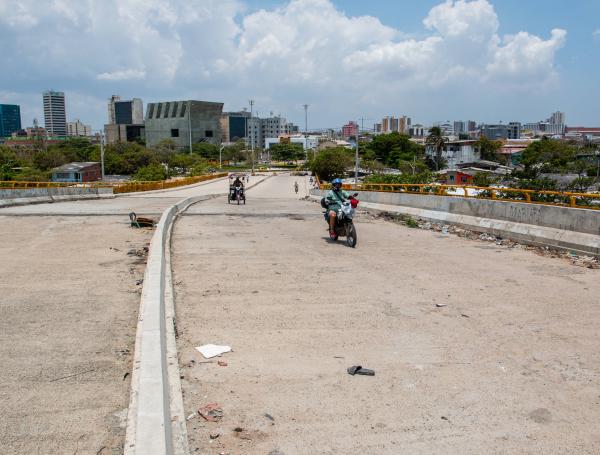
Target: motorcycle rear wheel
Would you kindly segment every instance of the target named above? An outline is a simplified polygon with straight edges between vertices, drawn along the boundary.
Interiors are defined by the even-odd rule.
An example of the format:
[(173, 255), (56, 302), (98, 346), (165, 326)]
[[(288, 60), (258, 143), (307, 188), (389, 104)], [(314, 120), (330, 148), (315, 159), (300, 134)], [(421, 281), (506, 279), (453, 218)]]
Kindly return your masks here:
[(351, 247), (353, 248), (356, 246), (357, 242), (357, 237), (356, 230), (353, 224), (353, 222), (346, 227), (347, 232), (346, 239), (346, 244)]

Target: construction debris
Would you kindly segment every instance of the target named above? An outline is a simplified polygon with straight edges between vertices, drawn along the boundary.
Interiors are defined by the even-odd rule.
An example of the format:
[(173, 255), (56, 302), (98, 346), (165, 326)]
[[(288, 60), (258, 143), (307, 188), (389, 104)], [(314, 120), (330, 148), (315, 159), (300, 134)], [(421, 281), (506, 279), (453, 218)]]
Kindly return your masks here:
[(347, 369), (348, 374), (353, 375), (353, 376), (357, 374), (359, 375), (374, 376), (375, 372), (372, 370), (364, 368), (361, 366), (352, 366)]
[(498, 246), (514, 249), (523, 249), (545, 257), (568, 259), (574, 266), (592, 269), (600, 269), (600, 258), (584, 255), (580, 255), (576, 252), (569, 252), (546, 246), (534, 246), (521, 244), (513, 240), (500, 237), (492, 234), (479, 232), (462, 228), (457, 226), (433, 222), (421, 219), (416, 220), (408, 215), (386, 212), (373, 212), (365, 211), (361, 213), (368, 219), (382, 219), (386, 221), (396, 222), (413, 228), (415, 224), (421, 229), (439, 232), (443, 235), (452, 234), (465, 239), (494, 243)]
[(232, 348), (229, 346), (223, 346), (211, 344), (207, 344), (194, 348), (197, 350), (207, 359), (222, 355), (224, 353), (231, 352)]
[(221, 420), (223, 416), (223, 411), (220, 405), (216, 403), (211, 403), (204, 406), (198, 410), (198, 414), (207, 421), (213, 422), (217, 422)]

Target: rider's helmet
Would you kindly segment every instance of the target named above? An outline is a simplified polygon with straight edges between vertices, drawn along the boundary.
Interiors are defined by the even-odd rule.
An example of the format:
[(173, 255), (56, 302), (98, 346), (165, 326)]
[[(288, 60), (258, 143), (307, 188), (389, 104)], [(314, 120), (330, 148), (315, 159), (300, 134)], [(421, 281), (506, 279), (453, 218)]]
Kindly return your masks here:
[(342, 180), (339, 178), (334, 178), (332, 181), (332, 185), (333, 187), (338, 189), (341, 188), (342, 184)]

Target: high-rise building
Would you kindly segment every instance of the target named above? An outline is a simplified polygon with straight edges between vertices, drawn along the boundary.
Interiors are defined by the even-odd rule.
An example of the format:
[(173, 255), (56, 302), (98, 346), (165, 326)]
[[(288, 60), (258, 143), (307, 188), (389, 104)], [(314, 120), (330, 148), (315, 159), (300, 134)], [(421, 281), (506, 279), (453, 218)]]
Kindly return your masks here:
[(463, 121), (454, 121), (454, 133), (457, 135), (461, 134), (465, 134), (468, 132), (467, 127), (467, 122)]
[(67, 125), (66, 118), (65, 97), (64, 92), (58, 92), (51, 90), (43, 92), (43, 99), (45, 123), (45, 127), (48, 135), (55, 137), (63, 137), (67, 136)]
[(550, 117), (547, 121), (547, 123), (557, 125), (564, 125), (565, 123), (565, 113), (563, 112), (557, 111), (553, 113), (552, 113)]
[(204, 101), (186, 100), (188, 101), (176, 101), (153, 103), (147, 105), (145, 124), (145, 134), (147, 147), (153, 147), (166, 138), (173, 141), (177, 147), (184, 148), (197, 143), (204, 142), (215, 144), (219, 144), (222, 140), (221, 120), (223, 115), (223, 103), (208, 102)]
[(344, 125), (342, 128), (342, 137), (347, 138), (353, 137), (351, 138), (353, 138), (357, 136), (359, 132), (359, 129), (358, 124), (354, 121), (349, 121), (348, 124)]
[(299, 131), (298, 127), (281, 116), (274, 116), (266, 118), (253, 117), (248, 119), (248, 144), (257, 148), (264, 148), (266, 143), (266, 138), (277, 138), (283, 135), (290, 135)]
[(91, 126), (84, 124), (79, 120), (75, 120), (75, 121), (67, 123), (68, 136), (91, 136)]
[(224, 113), (221, 119), (221, 127), (223, 136), (222, 138), (222, 142), (234, 142), (247, 137), (248, 121), (251, 112), (245, 111), (241, 111), (239, 112), (228, 112)]
[(20, 106), (18, 105), (0, 104), (0, 137), (6, 137), (11, 136), (11, 134), (20, 130), (21, 130)]

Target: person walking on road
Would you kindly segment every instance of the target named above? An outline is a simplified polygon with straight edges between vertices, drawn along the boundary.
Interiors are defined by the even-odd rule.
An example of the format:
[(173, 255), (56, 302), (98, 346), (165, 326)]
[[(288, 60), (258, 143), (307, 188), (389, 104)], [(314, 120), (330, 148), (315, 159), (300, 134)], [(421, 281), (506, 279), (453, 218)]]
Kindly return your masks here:
[(298, 194), (299, 186), (297, 180), (294, 184), (294, 189), (296, 194)]

